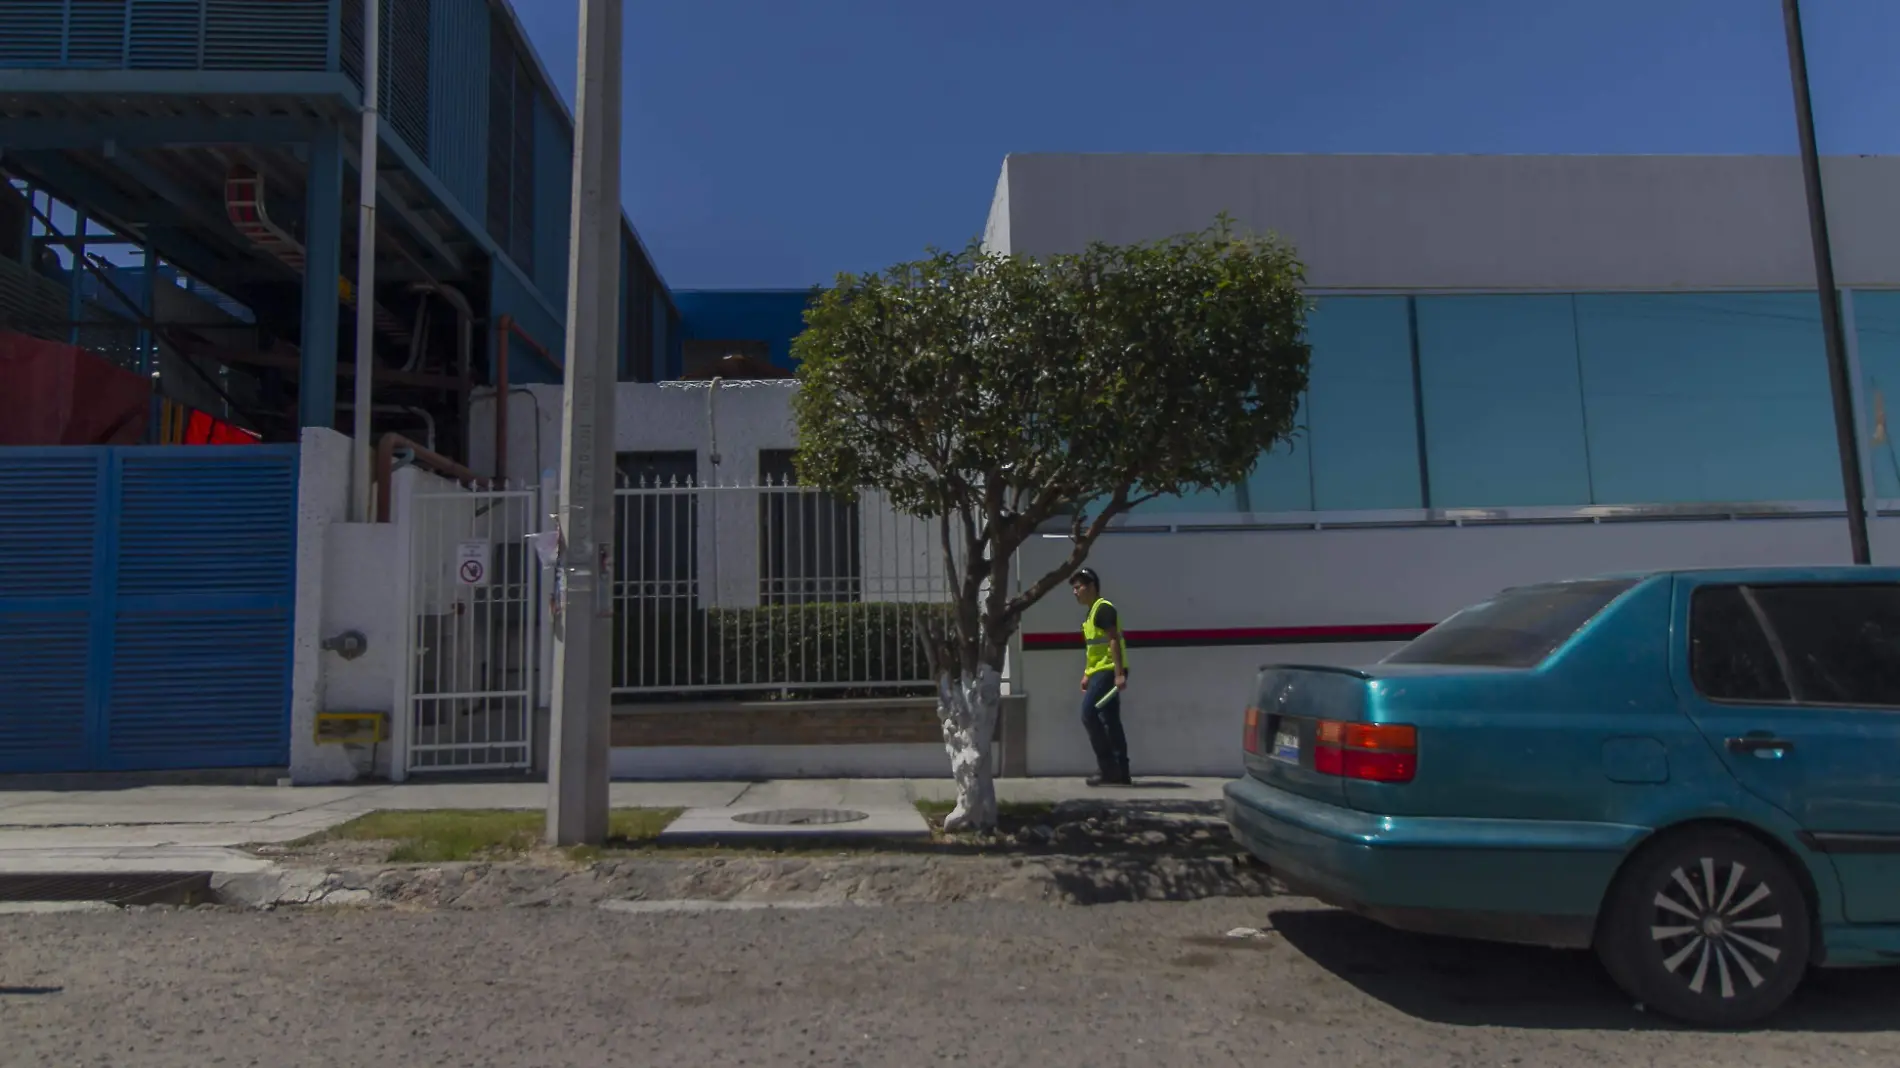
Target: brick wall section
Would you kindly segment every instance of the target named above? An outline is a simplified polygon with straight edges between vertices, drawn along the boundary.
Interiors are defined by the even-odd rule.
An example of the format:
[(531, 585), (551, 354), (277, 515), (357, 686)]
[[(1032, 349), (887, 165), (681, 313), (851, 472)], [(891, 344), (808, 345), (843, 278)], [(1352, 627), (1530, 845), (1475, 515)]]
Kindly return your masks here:
[(762, 702), (674, 705), (616, 709), (612, 718), (611, 745), (617, 747), (908, 744), (939, 744), (943, 741), (933, 698), (826, 702)]

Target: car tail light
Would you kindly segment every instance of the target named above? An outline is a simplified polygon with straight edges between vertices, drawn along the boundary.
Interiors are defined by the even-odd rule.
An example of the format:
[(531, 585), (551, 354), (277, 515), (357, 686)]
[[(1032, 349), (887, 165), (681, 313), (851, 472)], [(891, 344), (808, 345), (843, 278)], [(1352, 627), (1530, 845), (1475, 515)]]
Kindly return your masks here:
[(1246, 752), (1258, 754), (1260, 750), (1260, 724), (1261, 714), (1259, 708), (1250, 706), (1246, 709), (1243, 747)]
[(1412, 781), (1417, 771), (1417, 732), (1412, 726), (1322, 721), (1315, 726), (1314, 770), (1323, 774), (1374, 782), (1403, 783)]

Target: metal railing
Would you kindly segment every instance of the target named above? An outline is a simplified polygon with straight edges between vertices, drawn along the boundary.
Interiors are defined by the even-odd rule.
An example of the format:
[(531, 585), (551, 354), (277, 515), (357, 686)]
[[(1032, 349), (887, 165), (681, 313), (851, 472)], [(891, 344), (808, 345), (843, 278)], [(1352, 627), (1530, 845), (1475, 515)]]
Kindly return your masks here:
[(539, 493), (532, 489), (447, 489), (416, 493), (409, 499), (410, 579), (406, 657), (409, 772), (520, 769), (530, 767), (541, 614), (538, 594), (541, 571), (525, 539), (538, 528)]
[(787, 484), (701, 485), (689, 478), (647, 479), (618, 489), (612, 587), (615, 612), (613, 689), (623, 704), (682, 698), (789, 696), (841, 698), (931, 691), (923, 634), (932, 618), (945, 618), (951, 594), (931, 525), (896, 513), (882, 493), (867, 490), (849, 502), (814, 489)]

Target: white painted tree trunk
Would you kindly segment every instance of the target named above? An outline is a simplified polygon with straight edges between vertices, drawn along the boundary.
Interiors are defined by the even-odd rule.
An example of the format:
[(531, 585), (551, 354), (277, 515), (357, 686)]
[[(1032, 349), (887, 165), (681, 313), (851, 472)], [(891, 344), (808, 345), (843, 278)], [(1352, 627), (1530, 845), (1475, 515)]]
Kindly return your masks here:
[(1000, 710), (1000, 673), (985, 664), (973, 679), (945, 672), (939, 679), (939, 713), (956, 789), (956, 806), (945, 820), (945, 830), (990, 829), (997, 825), (997, 807), (992, 762), (992, 742)]

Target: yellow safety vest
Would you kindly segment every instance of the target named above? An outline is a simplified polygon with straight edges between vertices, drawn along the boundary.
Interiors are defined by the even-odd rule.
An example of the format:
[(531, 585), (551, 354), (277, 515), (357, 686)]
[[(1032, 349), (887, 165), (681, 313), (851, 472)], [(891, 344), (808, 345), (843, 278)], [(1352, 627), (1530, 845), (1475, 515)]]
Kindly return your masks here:
[[(1106, 632), (1095, 625), (1095, 615), (1102, 605), (1113, 605), (1105, 598), (1099, 598), (1091, 607), (1082, 627), (1085, 645), (1086, 658), (1085, 675), (1092, 675), (1100, 671), (1113, 670), (1115, 663), (1110, 650), (1111, 642)], [(1120, 642), (1123, 668), (1128, 665), (1125, 637)], [(1125, 621), (1119, 621), (1119, 627), (1125, 636), (1126, 629)]]

